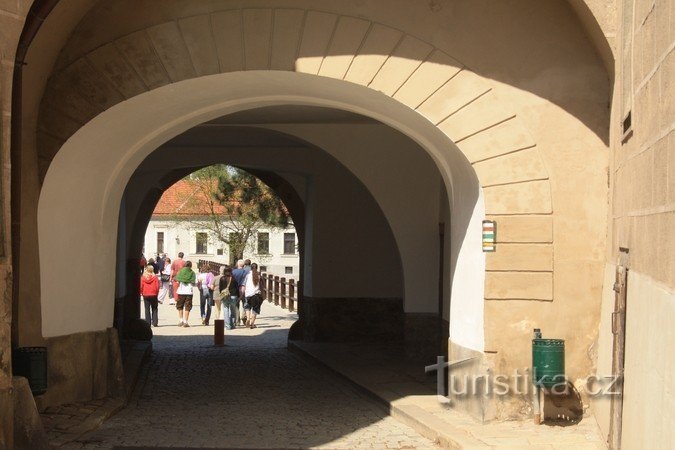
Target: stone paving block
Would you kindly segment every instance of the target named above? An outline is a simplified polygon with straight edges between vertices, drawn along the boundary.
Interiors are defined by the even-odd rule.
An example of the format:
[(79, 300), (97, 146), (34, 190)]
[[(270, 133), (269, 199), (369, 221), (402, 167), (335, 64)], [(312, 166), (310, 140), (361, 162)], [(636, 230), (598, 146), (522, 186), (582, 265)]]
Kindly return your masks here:
[[(227, 331), (225, 348), (212, 347), (212, 328), (195, 325), (187, 329), (173, 326), (175, 311), (160, 305), (160, 326), (156, 331), (154, 349), (127, 407), (97, 429), (78, 438), (76, 442), (84, 448), (139, 447), (146, 446), (232, 448), (254, 447), (297, 448), (368, 448), (373, 444), (381, 444), (386, 448), (434, 448), (435, 444), (391, 417), (340, 379), (288, 351), (285, 342), (287, 330), (297, 315), (289, 315), (277, 307), (265, 303), (258, 330), (242, 329)], [(227, 423), (229, 413), (244, 417), (255, 416), (262, 425), (253, 433), (246, 429), (226, 426), (218, 427), (208, 417)], [(255, 388), (251, 389), (244, 383), (225, 384), (222, 380), (246, 380), (252, 373), (256, 374)], [(189, 424), (178, 429), (176, 423)], [(108, 400), (103, 407), (115, 403)]]
[(61, 420), (55, 423), (54, 426), (55, 429), (61, 431), (67, 431), (71, 428), (80, 424), (81, 423), (80, 418), (76, 418), (72, 417), (67, 419)]
[(73, 441), (77, 436), (76, 434), (68, 433), (64, 433), (54, 438), (49, 440), (50, 445), (54, 446), (55, 447), (59, 447), (63, 445)]

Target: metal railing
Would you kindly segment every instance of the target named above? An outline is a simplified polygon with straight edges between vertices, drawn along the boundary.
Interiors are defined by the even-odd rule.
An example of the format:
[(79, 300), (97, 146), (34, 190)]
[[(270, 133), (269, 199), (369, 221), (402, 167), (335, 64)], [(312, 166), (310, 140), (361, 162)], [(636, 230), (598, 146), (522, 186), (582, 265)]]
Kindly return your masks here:
[(297, 282), (293, 279), (289, 279), (262, 272), (260, 284), (263, 300), (266, 300), (292, 312), (296, 310), (298, 298), (297, 294), (300, 288), (300, 281)]
[(221, 268), (227, 266), (226, 264), (216, 262), (207, 260), (199, 259), (197, 265), (197, 267), (194, 267), (194, 270), (199, 270), (197, 269), (205, 265), (206, 265), (208, 271), (216, 275), (220, 274), (220, 272)]
[[(300, 282), (293, 279), (289, 279), (264, 272), (261, 275), (260, 287), (263, 299), (292, 312), (297, 311), (298, 293), (300, 289)], [(208, 270), (216, 275), (220, 273), (220, 268), (227, 265), (225, 264), (199, 259), (197, 267), (207, 266)]]

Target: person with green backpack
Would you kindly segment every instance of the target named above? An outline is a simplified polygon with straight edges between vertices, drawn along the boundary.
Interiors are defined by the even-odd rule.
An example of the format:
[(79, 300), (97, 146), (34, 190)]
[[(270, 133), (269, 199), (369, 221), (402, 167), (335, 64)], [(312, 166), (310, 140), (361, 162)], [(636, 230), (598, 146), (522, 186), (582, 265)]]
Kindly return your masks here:
[(179, 284), (177, 291), (178, 298), (176, 303), (176, 307), (178, 311), (180, 321), (178, 326), (183, 327), (189, 327), (188, 320), (190, 311), (192, 308), (193, 288), (196, 282), (196, 274), (192, 269), (192, 265), (191, 261), (187, 261), (183, 267), (174, 278)]

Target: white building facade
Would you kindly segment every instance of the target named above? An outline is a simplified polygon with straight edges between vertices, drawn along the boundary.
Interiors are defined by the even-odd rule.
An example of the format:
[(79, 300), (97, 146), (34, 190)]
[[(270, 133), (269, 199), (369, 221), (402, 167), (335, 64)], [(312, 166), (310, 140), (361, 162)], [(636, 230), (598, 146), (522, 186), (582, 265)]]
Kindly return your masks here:
[[(235, 258), (232, 254), (227, 244), (218, 240), (216, 236), (205, 227), (200, 227), (199, 222), (193, 220), (184, 222), (153, 216), (146, 230), (144, 244), (144, 254), (147, 259), (154, 258), (163, 253), (173, 260), (180, 252), (184, 252), (184, 259), (189, 260), (195, 263), (199, 260), (206, 260), (224, 264), (231, 264)], [(258, 263), (261, 271), (298, 280), (299, 276), (299, 258), (296, 229), (291, 226), (285, 229), (273, 229), (265, 228), (258, 231), (244, 251), (244, 258)]]

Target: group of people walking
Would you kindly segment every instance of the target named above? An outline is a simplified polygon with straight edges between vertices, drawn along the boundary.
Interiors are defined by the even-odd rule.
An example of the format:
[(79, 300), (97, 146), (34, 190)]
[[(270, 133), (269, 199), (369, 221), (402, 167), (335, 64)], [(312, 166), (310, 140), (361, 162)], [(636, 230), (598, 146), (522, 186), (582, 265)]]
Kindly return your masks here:
[(168, 296), (169, 304), (175, 304), (179, 318), (178, 327), (189, 327), (188, 319), (193, 305), (193, 290), (196, 286), (200, 294), (200, 312), (202, 325), (209, 325), (213, 309), (215, 306), (215, 319), (219, 319), (222, 313), (226, 329), (234, 329), (240, 324), (251, 329), (256, 328), (255, 323), (263, 302), (260, 287), (261, 276), (257, 264), (248, 260), (239, 260), (234, 268), (227, 266), (221, 267), (218, 274), (212, 273), (206, 264), (199, 268), (199, 273), (194, 272), (191, 261), (184, 261), (184, 255), (181, 251), (174, 261), (164, 255), (160, 255), (147, 261), (141, 256), (141, 266), (143, 270), (140, 283), (140, 292), (144, 302), (145, 320), (154, 327), (158, 326), (158, 303), (163, 303)]

